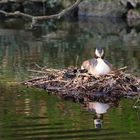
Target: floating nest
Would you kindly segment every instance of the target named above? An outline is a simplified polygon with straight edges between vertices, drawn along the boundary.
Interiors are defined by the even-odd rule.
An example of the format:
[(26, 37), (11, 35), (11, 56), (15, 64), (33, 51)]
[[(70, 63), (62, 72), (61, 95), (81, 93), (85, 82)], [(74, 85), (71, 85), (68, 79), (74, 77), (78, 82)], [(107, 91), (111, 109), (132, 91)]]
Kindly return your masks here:
[(114, 102), (119, 99), (123, 97), (133, 97), (139, 95), (140, 95), (140, 79), (131, 75), (126, 73), (121, 69), (113, 71), (111, 73), (104, 76), (96, 77), (87, 73), (88, 72), (78, 69), (79, 68), (69, 67), (71, 68), (60, 70), (54, 69), (40, 68), (37, 70), (29, 70), (33, 73), (37, 73), (44, 74), (41, 76), (35, 77), (31, 79), (24, 82), (22, 83), (30, 87), (34, 87), (46, 90), (50, 93), (52, 94), (56, 94), (66, 99), (71, 99), (75, 101), (82, 102), (86, 100), (87, 101), (111, 102)]

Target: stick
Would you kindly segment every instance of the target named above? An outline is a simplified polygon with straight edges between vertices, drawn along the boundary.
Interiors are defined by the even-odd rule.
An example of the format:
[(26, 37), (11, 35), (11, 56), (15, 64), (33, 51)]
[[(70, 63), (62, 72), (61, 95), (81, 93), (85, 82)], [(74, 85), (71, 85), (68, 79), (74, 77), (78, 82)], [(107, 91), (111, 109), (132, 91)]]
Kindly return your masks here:
[(76, 58), (76, 68), (78, 63), (79, 57), (79, 55), (77, 55)]
[(27, 71), (38, 73), (46, 74), (48, 72), (36, 70), (30, 70), (30, 69)]
[(127, 66), (124, 66), (124, 67), (117, 69), (119, 70), (123, 70), (127, 68)]

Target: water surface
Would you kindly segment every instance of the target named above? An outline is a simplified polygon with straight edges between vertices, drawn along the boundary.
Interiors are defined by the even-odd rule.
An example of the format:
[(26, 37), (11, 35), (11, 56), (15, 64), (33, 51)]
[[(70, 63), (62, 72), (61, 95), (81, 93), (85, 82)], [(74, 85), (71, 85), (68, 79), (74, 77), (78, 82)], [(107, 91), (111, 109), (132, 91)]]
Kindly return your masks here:
[(83, 61), (92, 57), (95, 47), (103, 47), (106, 53), (106, 58), (117, 68), (128, 66), (127, 71), (135, 75), (140, 76), (140, 33), (139, 26), (131, 25), (120, 20), (86, 19), (82, 18), (77, 21), (50, 21), (39, 24), (32, 29), (31, 30), (30, 23), (26, 23), (22, 20), (8, 19), (4, 21), (0, 21), (0, 98), (0, 139), (5, 140), (10, 140), (29, 139), (33, 140), (54, 139), (75, 139), (79, 140), (92, 139), (111, 140), (140, 139), (140, 125), (139, 127), (140, 120), (140, 112), (139, 108), (134, 109), (133, 106), (136, 101), (127, 99), (121, 101), (114, 105), (109, 106), (106, 113), (104, 113), (101, 119), (103, 121), (102, 125), (102, 129), (97, 129), (95, 123), (96, 114), (94, 109), (86, 108), (79, 104), (68, 101), (64, 101), (58, 97), (48, 95), (45, 91), (41, 91), (13, 85), (16, 83), (28, 79), (31, 74), (28, 70), (34, 68), (35, 65), (46, 66), (49, 68), (65, 68), (72, 65), (76, 66), (80, 66)]

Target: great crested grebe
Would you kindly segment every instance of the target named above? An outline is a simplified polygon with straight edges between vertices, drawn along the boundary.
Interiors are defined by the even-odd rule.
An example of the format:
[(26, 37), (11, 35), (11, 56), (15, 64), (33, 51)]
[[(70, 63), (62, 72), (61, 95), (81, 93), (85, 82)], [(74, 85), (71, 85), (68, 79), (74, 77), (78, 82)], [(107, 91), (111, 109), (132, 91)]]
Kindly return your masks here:
[(103, 59), (104, 57), (104, 50), (101, 48), (96, 48), (95, 53), (95, 58), (88, 60), (84, 61), (81, 67), (81, 69), (86, 69), (88, 72), (89, 73), (95, 76), (105, 75), (109, 73), (110, 71), (111, 73), (112, 66), (109, 62)]

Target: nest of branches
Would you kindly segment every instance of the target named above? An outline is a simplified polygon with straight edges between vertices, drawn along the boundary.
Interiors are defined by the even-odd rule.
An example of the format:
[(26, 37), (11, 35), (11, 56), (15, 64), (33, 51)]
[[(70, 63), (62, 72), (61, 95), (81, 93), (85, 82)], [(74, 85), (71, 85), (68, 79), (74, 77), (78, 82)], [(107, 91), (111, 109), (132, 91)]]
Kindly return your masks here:
[(112, 71), (111, 73), (104, 76), (96, 77), (92, 75), (89, 74), (85, 71), (79, 70), (81, 69), (71, 67), (71, 68), (61, 70), (53, 69), (40, 68), (39, 70), (31, 70), (31, 72), (40, 73), (44, 75), (42, 76), (36, 77), (22, 83), (30, 87), (35, 87), (40, 88), (46, 90), (50, 93), (52, 94), (56, 94), (66, 99), (73, 99), (74, 101), (78, 101), (82, 102), (86, 100), (90, 101), (109, 102), (113, 102), (121, 98), (122, 97), (131, 96), (135, 96), (139, 95), (140, 91), (140, 79), (124, 72), (121, 70)]

